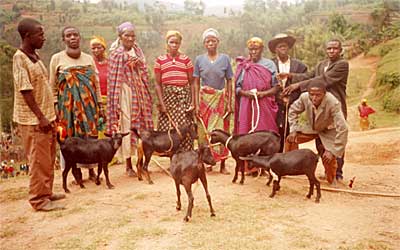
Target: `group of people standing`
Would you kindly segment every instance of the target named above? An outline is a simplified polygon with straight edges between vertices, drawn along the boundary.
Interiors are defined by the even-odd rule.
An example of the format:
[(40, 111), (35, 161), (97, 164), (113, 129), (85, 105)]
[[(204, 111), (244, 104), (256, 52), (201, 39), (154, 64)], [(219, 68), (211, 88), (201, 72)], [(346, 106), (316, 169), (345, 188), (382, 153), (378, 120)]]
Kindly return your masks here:
[[(157, 129), (162, 131), (195, 123), (198, 118), (204, 130), (200, 133), (199, 143), (205, 143), (206, 133), (215, 128), (229, 130), (230, 115), (234, 114), (234, 134), (246, 134), (254, 131), (269, 130), (281, 134), (281, 151), (293, 149), (306, 140), (316, 139), (317, 148), (322, 156), (329, 182), (342, 178), (340, 161), (343, 157), (347, 136), (345, 92), (348, 72), (348, 63), (340, 57), (341, 42), (333, 39), (327, 43), (328, 59), (317, 66), (314, 71), (307, 73), (307, 67), (300, 61), (289, 56), (289, 51), (296, 41), (293, 37), (283, 34), (276, 35), (268, 44), (268, 48), (277, 56), (271, 60), (262, 57), (265, 42), (256, 36), (247, 41), (249, 56), (236, 58), (237, 68), (234, 75), (229, 56), (218, 51), (220, 36), (217, 30), (211, 28), (204, 31), (202, 36), (205, 53), (196, 57), (193, 65), (191, 59), (179, 50), (183, 39), (181, 32), (169, 30), (165, 37), (167, 52), (156, 58), (154, 65), (155, 82), (154, 87), (159, 111)], [(14, 121), (19, 124), (31, 169), (30, 202), (34, 209), (48, 211), (61, 208), (52, 202), (66, 196), (52, 194), (53, 168), (55, 156), (55, 129), (56, 123), (66, 129), (68, 137), (97, 137), (105, 121), (107, 133), (128, 132), (133, 127), (139, 130), (154, 129), (152, 114), (153, 101), (150, 92), (153, 85), (149, 81), (147, 63), (143, 52), (137, 44), (135, 28), (131, 22), (125, 22), (118, 26), (118, 39), (112, 44), (107, 57), (107, 45), (103, 38), (96, 36), (89, 42), (93, 57), (81, 51), (79, 30), (75, 27), (65, 27), (61, 34), (66, 48), (51, 57), (48, 74), (36, 51), (42, 47), (45, 40), (43, 26), (35, 19), (23, 19), (17, 27), (23, 42), (14, 57), (14, 72), (15, 92)], [(131, 160), (136, 144), (135, 136), (131, 135), (124, 138), (119, 154), (126, 162), (126, 173), (130, 176), (135, 176)], [(221, 162), (220, 173), (229, 174), (224, 165), (229, 151), (222, 145), (213, 148), (214, 157)], [(298, 125), (298, 113), (306, 112), (310, 118), (310, 131), (302, 131)], [(193, 140), (187, 136), (180, 145), (183, 151), (194, 149)], [(232, 107), (233, 94), (236, 103)], [(332, 108), (326, 108), (327, 102)], [(90, 178), (95, 173), (90, 171)]]

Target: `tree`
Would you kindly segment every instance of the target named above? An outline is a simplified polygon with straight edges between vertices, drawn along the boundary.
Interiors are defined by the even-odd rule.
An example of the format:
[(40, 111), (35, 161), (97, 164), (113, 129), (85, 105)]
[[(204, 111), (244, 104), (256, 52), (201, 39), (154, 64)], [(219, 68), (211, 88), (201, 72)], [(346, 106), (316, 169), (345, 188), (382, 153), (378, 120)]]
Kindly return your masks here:
[(344, 35), (349, 26), (346, 20), (342, 14), (334, 13), (330, 16), (329, 15), (328, 23), (328, 27), (331, 32), (337, 34)]
[(184, 3), (184, 8), (185, 12), (189, 13), (190, 14), (199, 15), (203, 15), (204, 13), (205, 8), (205, 4), (203, 1), (185, 0)]

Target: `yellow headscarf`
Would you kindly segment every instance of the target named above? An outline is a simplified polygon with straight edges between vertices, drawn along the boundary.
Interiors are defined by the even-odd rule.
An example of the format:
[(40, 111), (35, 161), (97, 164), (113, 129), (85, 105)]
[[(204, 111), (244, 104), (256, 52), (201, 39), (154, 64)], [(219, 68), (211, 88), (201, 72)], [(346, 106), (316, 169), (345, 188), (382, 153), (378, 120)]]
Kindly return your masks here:
[(183, 38), (180, 32), (175, 30), (172, 30), (168, 31), (165, 37), (167, 42), (169, 38), (173, 36), (175, 36), (180, 40), (178, 41), (182, 41)]
[(254, 44), (257, 45), (258, 45), (262, 47), (264, 47), (264, 44), (262, 39), (258, 37), (254, 37), (250, 38), (247, 42), (247, 47), (251, 47), (249, 46)]
[(90, 45), (97, 43), (102, 45), (104, 48), (104, 56), (107, 57), (106, 51), (107, 47), (107, 44), (104, 38), (100, 36), (93, 36), (91, 40), (90, 41)]

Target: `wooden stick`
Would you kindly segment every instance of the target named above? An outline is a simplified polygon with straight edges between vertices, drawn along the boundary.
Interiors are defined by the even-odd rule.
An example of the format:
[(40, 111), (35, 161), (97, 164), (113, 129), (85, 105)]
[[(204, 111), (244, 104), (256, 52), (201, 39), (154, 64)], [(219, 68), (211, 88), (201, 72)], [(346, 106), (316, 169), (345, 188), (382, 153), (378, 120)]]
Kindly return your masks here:
[(164, 172), (169, 176), (172, 178), (172, 176), (168, 170), (164, 169), (160, 163), (156, 160), (154, 159), (150, 159), (155, 163), (156, 163), (156, 164), (162, 171), (163, 169), (163, 173)]
[(383, 193), (371, 192), (359, 191), (351, 190), (341, 189), (326, 187), (321, 187), (321, 190), (333, 192), (341, 192), (353, 194), (360, 195), (378, 196), (385, 197), (400, 197), (400, 194), (390, 193)]

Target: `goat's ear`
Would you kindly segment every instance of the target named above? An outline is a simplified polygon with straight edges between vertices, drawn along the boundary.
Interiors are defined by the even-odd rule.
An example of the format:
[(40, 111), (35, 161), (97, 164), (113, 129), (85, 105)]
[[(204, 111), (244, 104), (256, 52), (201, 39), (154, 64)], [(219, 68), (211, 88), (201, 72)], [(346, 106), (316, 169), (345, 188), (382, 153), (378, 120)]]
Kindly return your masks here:
[(112, 134), (106, 133), (103, 134), (107, 137), (112, 137)]
[(128, 133), (121, 133), (122, 138), (123, 137), (126, 136), (131, 132), (126, 132)]

